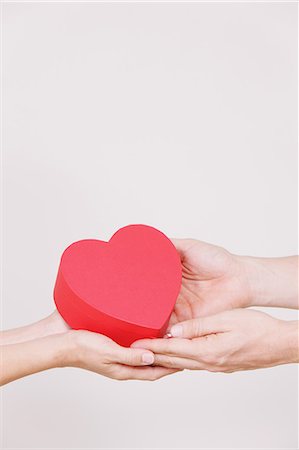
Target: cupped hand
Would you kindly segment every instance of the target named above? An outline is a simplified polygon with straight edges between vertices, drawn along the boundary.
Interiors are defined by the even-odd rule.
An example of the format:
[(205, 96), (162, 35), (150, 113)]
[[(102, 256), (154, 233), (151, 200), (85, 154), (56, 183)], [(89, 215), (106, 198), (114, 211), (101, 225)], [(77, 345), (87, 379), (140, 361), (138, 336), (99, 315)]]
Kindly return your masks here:
[(249, 309), (235, 309), (199, 319), (193, 319), (174, 325), (171, 329), (172, 338), (166, 339), (143, 339), (132, 344), (132, 348), (141, 348), (151, 350), (155, 355), (155, 364), (170, 368), (206, 370), (213, 372), (230, 372), (268, 367), (291, 362), (298, 362), (298, 321), (287, 322), (276, 319), (264, 313)]
[(49, 334), (57, 334), (64, 333), (62, 337), (66, 345), (62, 348), (65, 348), (60, 359), (60, 366), (69, 366), (82, 368), (118, 380), (148, 380), (152, 381), (179, 371), (174, 369), (153, 366), (154, 358), (153, 352), (147, 350), (126, 348), (119, 345), (111, 339), (103, 335), (85, 330), (71, 330), (67, 323), (63, 319), (56, 309), (47, 319), (47, 325)]
[(232, 254), (220, 247), (192, 239), (173, 239), (172, 241), (180, 255), (182, 267), (182, 287), (169, 322), (169, 327), (177, 322), (194, 318), (213, 314), (230, 309), (249, 306), (250, 302), (250, 289), (247, 277), (246, 268), (242, 258)]
[(178, 371), (172, 368), (156, 367), (151, 366), (154, 361), (154, 356), (152, 352), (147, 350), (122, 347), (106, 336), (96, 333), (84, 330), (72, 330), (65, 333), (66, 341), (66, 345), (60, 361), (60, 366), (67, 366), (78, 367), (118, 380), (127, 380), (131, 379), (138, 380), (155, 380)]

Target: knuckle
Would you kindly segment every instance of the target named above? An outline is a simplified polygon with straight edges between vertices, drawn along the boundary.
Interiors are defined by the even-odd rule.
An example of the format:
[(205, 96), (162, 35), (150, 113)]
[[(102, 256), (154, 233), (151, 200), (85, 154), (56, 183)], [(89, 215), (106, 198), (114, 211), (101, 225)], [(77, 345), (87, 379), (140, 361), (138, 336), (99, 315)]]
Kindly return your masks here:
[(138, 355), (129, 351), (126, 355), (125, 358), (125, 364), (130, 365), (139, 365), (141, 361), (141, 359), (140, 355)]
[(111, 370), (110, 370), (108, 375), (109, 377), (119, 381), (123, 381), (129, 379), (128, 374), (126, 370), (122, 370), (121, 366), (120, 368), (115, 368)]
[(174, 362), (173, 357), (165, 355), (161, 356), (156, 356), (155, 362), (155, 366), (160, 366), (168, 368), (173, 368), (174, 366)]
[(112, 376), (110, 377), (116, 380), (120, 381), (124, 379), (122, 375), (120, 373), (117, 373), (109, 375)]
[(167, 363), (167, 367), (170, 368), (175, 368), (176, 366), (174, 361), (170, 358), (168, 358)]
[(125, 359), (125, 364), (129, 365), (133, 365), (137, 363), (136, 359), (136, 357), (134, 362), (134, 358), (131, 356), (133, 355), (128, 355)]
[(200, 356), (200, 360), (204, 363), (209, 365), (213, 365), (216, 361), (217, 359), (214, 354), (210, 353), (205, 353), (207, 354), (203, 354)]
[(148, 380), (152, 382), (158, 379), (158, 377), (156, 375), (152, 374), (150, 375)]
[(104, 364), (109, 365), (115, 360), (115, 359), (114, 355), (108, 352), (107, 352), (102, 356), (102, 360)]
[(122, 376), (118, 376), (114, 377), (117, 381), (123, 381), (126, 379)]
[(200, 336), (202, 334), (203, 330), (203, 324), (201, 319), (197, 319), (199, 320), (195, 320), (194, 325), (194, 333), (196, 336)]
[[(164, 344), (164, 350), (167, 354), (168, 352), (170, 353), (173, 349), (173, 342), (175, 342), (171, 339), (166, 339)], [(176, 339), (175, 337), (174, 339)]]
[(216, 354), (214, 364), (218, 367), (225, 367), (225, 365), (227, 361), (227, 356), (225, 355), (219, 355), (217, 356)]
[(165, 356), (161, 362), (163, 366), (170, 368), (174, 368), (175, 367), (175, 363), (172, 357)]
[(117, 380), (120, 381), (125, 381), (129, 380), (129, 377), (127, 375), (119, 374)]
[(144, 380), (149, 381), (151, 382), (156, 380), (157, 379), (157, 375), (154, 374), (154, 373), (151, 373), (147, 374), (144, 378)]

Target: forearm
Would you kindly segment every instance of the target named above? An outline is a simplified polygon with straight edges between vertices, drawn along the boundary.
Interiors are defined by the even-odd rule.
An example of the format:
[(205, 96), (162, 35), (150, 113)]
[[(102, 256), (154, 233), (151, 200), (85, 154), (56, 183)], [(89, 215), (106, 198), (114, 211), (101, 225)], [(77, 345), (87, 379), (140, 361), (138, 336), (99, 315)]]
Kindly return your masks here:
[(2, 345), (13, 344), (32, 340), (43, 337), (49, 334), (47, 324), (47, 322), (44, 318), (43, 320), (29, 325), (18, 328), (8, 330), (4, 331), (1, 331), (0, 336), (0, 344)]
[(298, 309), (298, 257), (294, 256), (278, 258), (263, 258), (242, 256), (237, 258), (239, 258), (243, 266), (248, 286), (249, 298), (249, 306), (257, 306), (280, 307)]
[(67, 331), (68, 327), (58, 313), (55, 310), (52, 314), (41, 320), (23, 327), (2, 331), (0, 333), (0, 345), (14, 344), (41, 338), (50, 335)]
[(284, 324), (283, 341), (284, 339), (284, 356), (286, 360), (286, 363), (299, 363), (299, 343), (298, 339), (299, 325), (299, 321), (285, 321)]
[(0, 348), (1, 358), (1, 365), (0, 384), (3, 385), (22, 377), (52, 368), (64, 365), (66, 356), (69, 353), (67, 348), (68, 342), (65, 334), (51, 336), (25, 342), (1, 346)]

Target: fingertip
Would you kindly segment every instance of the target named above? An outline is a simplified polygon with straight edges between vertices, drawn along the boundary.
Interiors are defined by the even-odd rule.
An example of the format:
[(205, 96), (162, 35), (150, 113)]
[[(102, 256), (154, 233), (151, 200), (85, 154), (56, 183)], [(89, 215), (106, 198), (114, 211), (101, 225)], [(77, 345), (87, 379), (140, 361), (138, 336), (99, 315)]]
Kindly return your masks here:
[(132, 348), (131, 349), (127, 349), (127, 351), (122, 351), (118, 356), (118, 361), (119, 363), (131, 366), (146, 366), (154, 364), (155, 358), (154, 354), (150, 351), (152, 350)]
[(163, 337), (164, 339), (168, 339), (173, 337), (171, 333), (172, 332), (167, 332)]
[(155, 361), (154, 354), (150, 352), (144, 352), (142, 355), (141, 360), (142, 358), (142, 363), (146, 365), (152, 365), (154, 362)]

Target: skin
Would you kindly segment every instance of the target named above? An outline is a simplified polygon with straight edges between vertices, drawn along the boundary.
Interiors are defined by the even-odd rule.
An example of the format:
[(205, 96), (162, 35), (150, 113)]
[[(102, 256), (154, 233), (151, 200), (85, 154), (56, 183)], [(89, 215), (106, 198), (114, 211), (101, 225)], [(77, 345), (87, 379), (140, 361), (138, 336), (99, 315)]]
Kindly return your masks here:
[[(191, 239), (174, 239), (173, 242), (180, 254), (183, 274), (182, 287), (169, 323), (170, 339), (156, 339), (136, 341), (130, 349), (121, 347), (105, 336), (82, 330), (76, 331), (70, 330), (57, 311), (45, 319), (28, 326), (2, 332), (0, 339), (0, 351), (1, 361), (0, 384), (4, 384), (30, 374), (56, 367), (79, 367), (119, 380), (132, 379), (155, 380), (185, 368), (228, 372), (265, 367), (293, 362), (298, 362), (298, 323), (278, 320), (257, 311), (242, 309), (251, 306), (268, 306), (298, 308), (298, 257), (274, 258), (256, 258), (233, 255), (223, 248)], [(147, 361), (143, 360), (144, 353), (148, 356)]]
[(132, 348), (141, 348), (150, 350), (155, 353), (155, 364), (166, 367), (195, 370), (207, 370), (213, 372), (221, 372), (230, 373), (236, 371), (270, 367), (282, 364), (299, 362), (298, 347), (298, 321), (292, 321), (288, 322), (276, 319), (264, 313), (252, 310), (235, 309), (206, 317), (188, 320), (176, 325), (171, 328), (172, 339), (146, 339), (137, 341), (132, 344)]
[(182, 287), (169, 323), (168, 336), (172, 339), (149, 339), (136, 341), (131, 347), (148, 349), (155, 353), (155, 364), (166, 367), (228, 372), (268, 367), (280, 364), (298, 362), (298, 321), (287, 322), (275, 319), (266, 314), (256, 311), (241, 308), (256, 306), (284, 307), (298, 309), (298, 257), (294, 256), (283, 258), (258, 258), (233, 255), (223, 248), (195, 240), (185, 239), (174, 239), (173, 242), (180, 254), (182, 266)]
[(298, 309), (298, 257), (294, 256), (282, 258), (259, 258), (234, 255), (223, 248), (193, 239), (172, 239), (181, 258), (182, 270), (182, 287), (169, 323), (169, 328), (175, 323), (194, 318), (206, 316), (227, 310), (252, 306), (267, 306), (291, 308)]
[(1, 369), (0, 374), (0, 384), (4, 385), (19, 378), (52, 368), (65, 367), (76, 367), (88, 370), (118, 380), (156, 380), (166, 375), (177, 372), (177, 370), (151, 366), (154, 360), (152, 352), (141, 349), (133, 349), (122, 347), (107, 337), (99, 334), (83, 330), (70, 330), (57, 311), (40, 321), (28, 326), (2, 332), (0, 342)]

